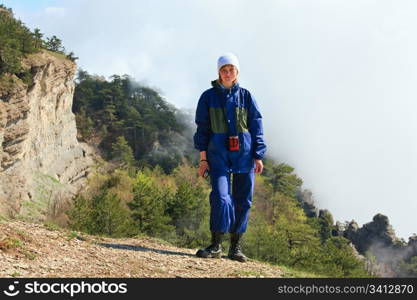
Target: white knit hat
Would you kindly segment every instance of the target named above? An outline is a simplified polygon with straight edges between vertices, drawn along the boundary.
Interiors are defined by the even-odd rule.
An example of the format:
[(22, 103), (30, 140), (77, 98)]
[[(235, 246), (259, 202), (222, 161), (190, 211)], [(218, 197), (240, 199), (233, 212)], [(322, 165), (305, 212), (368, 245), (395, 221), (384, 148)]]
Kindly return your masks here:
[(232, 53), (225, 53), (225, 54), (219, 57), (217, 63), (217, 71), (219, 72), (222, 67), (229, 64), (235, 66), (238, 71), (240, 71), (240, 68), (238, 58)]

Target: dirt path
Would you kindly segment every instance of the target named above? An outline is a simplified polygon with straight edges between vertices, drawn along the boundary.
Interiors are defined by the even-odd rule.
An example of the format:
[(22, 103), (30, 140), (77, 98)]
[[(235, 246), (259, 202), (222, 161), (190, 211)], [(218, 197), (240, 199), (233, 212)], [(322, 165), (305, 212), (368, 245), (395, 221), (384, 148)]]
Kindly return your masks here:
[(18, 221), (0, 223), (0, 277), (142, 277), (176, 277), (191, 278), (204, 277), (208, 278), (225, 277), (281, 277), (284, 273), (277, 267), (253, 261), (245, 263), (236, 262), (226, 258), (216, 259), (202, 259), (194, 256), (196, 249), (177, 248), (167, 243), (151, 238), (126, 238), (120, 239), (96, 237), (55, 228), (50, 228), (42, 224), (35, 224)]

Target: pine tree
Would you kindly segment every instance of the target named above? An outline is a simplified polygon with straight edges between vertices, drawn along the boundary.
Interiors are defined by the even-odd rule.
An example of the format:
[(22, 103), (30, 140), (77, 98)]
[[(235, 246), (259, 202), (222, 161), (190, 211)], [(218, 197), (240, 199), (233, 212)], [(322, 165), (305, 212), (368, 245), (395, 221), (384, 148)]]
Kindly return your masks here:
[(57, 36), (53, 35), (52, 37), (48, 37), (46, 43), (46, 48), (49, 50), (56, 52), (64, 52), (65, 50), (65, 48), (63, 47), (61, 39), (60, 40)]
[(121, 160), (124, 163), (129, 167), (133, 165), (134, 159), (132, 150), (128, 143), (124, 137), (125, 136), (119, 136), (116, 141), (112, 146), (113, 150), (112, 154), (113, 158)]
[(40, 30), (39, 28), (35, 28), (34, 32), (33, 34), (35, 47), (39, 49), (44, 46), (43, 35)]
[(128, 205), (132, 212), (132, 217), (135, 221), (136, 225), (141, 232), (155, 236), (171, 231), (174, 228), (169, 224), (171, 220), (169, 216), (165, 214), (166, 208), (166, 204), (170, 196), (166, 191), (162, 190), (157, 186), (152, 178), (140, 172), (138, 173), (134, 183), (134, 200), (128, 203)]
[(130, 218), (130, 212), (122, 206), (119, 198), (114, 194), (104, 190), (103, 193), (97, 196), (92, 199), (92, 205), (94, 209), (91, 214), (93, 232), (96, 234), (105, 234), (111, 236), (124, 236), (132, 234), (134, 226)]
[(70, 53), (66, 55), (67, 58), (72, 61), (75, 61), (80, 58), (73, 55), (75, 55), (74, 52), (71, 51)]

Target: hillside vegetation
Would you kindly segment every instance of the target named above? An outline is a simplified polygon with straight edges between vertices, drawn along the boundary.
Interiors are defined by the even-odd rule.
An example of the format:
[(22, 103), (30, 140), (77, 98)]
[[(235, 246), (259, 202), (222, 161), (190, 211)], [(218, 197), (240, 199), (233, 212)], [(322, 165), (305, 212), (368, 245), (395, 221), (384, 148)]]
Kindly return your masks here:
[(190, 116), (180, 111), (163, 99), (158, 92), (137, 82), (128, 75), (113, 75), (109, 81), (102, 77), (89, 74), (85, 71), (79, 70), (77, 78), (73, 106), (73, 110), (76, 115), (78, 129), (82, 140), (93, 142), (98, 145), (104, 158), (108, 160), (120, 160), (129, 167), (160, 166), (166, 172), (170, 172), (181, 163), (182, 157), (191, 158), (195, 156), (188, 124), (192, 122)]

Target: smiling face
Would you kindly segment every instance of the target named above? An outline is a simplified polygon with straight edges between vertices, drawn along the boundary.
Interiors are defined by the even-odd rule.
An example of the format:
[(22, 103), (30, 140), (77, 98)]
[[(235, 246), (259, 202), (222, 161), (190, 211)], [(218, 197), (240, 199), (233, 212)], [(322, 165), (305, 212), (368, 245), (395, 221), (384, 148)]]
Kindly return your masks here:
[(235, 83), (237, 79), (238, 71), (235, 66), (231, 65), (225, 65), (220, 69), (219, 74), (221, 83), (226, 87), (229, 88)]

